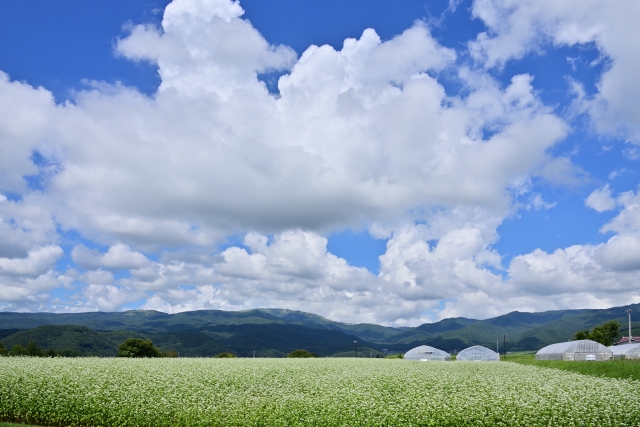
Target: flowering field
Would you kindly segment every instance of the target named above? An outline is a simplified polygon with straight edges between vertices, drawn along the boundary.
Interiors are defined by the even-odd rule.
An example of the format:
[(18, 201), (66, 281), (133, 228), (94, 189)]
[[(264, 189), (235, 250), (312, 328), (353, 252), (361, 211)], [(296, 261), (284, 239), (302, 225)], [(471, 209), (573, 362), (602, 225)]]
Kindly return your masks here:
[(640, 426), (640, 381), (588, 377), (570, 372), (506, 363), (444, 362), (427, 363), (376, 359), (85, 359), (0, 358), (0, 420), (57, 426), (441, 426)]

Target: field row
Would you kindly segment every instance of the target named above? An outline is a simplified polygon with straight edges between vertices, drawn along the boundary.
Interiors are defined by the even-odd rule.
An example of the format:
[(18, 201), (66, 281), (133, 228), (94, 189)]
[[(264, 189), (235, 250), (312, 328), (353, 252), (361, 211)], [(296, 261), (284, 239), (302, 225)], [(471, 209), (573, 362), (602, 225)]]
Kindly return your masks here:
[(362, 359), (66, 359), (5, 358), (0, 363), (0, 419), (41, 425), (64, 426), (130, 426), (134, 427), (189, 426), (598, 426), (640, 426), (640, 382), (583, 376), (575, 373), (510, 363), (436, 362), (421, 363), (400, 360)]

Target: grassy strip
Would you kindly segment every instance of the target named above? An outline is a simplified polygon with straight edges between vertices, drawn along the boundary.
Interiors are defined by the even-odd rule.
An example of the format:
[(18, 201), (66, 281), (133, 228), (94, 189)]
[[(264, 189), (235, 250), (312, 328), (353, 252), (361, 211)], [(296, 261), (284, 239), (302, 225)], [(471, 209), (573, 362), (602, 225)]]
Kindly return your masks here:
[(37, 426), (21, 424), (8, 423), (4, 422), (0, 422), (0, 427), (39, 427)]
[(600, 377), (640, 380), (640, 360), (618, 360), (599, 362), (581, 362), (567, 361), (545, 360), (535, 360), (535, 355), (531, 354), (525, 355), (508, 355), (507, 361), (526, 365), (530, 365), (576, 372), (581, 374)]

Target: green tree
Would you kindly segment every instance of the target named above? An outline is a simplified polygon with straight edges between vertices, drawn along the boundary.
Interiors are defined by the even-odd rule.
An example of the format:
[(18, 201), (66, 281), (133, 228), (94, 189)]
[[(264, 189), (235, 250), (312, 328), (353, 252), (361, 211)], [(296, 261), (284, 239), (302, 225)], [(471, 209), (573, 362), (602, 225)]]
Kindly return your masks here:
[(8, 352), (5, 346), (0, 341), (0, 356), (8, 356)]
[(42, 357), (44, 356), (44, 352), (37, 346), (33, 340), (29, 341), (25, 349), (25, 355), (35, 357)]
[(314, 358), (318, 357), (318, 355), (314, 353), (309, 352), (306, 350), (302, 349), (298, 349), (288, 354), (287, 358)]
[(56, 355), (56, 353), (52, 347), (51, 346), (47, 352), (46, 351), (46, 356), (49, 357), (55, 357)]
[(591, 335), (591, 339), (600, 343), (606, 346), (610, 346), (617, 341), (619, 335), (619, 331), (621, 324), (615, 320), (611, 320), (601, 325), (595, 327)]
[(215, 358), (236, 358), (237, 356), (231, 353), (227, 352), (224, 352), (219, 354), (215, 356), (213, 357)]
[(589, 339), (600, 343), (606, 346), (610, 346), (618, 339), (619, 335), (620, 323), (614, 320), (612, 320), (594, 327), (593, 331), (588, 330), (579, 331), (574, 335), (574, 339), (577, 340)]
[(590, 332), (587, 328), (587, 330), (578, 331), (574, 336), (574, 340), (581, 340), (590, 339)]
[(24, 346), (20, 345), (22, 344), (17, 344), (12, 347), (9, 353), (10, 356), (22, 356), (26, 355)]
[(135, 357), (139, 358), (144, 357), (162, 357), (162, 353), (154, 346), (151, 340), (145, 340), (138, 338), (129, 338), (122, 343), (119, 347), (117, 357)]

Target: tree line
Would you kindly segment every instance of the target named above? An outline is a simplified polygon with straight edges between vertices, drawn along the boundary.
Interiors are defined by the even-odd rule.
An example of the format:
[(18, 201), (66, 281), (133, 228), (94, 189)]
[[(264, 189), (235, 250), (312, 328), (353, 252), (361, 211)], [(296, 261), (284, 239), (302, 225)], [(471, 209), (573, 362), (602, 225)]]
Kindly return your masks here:
[[(130, 338), (121, 343), (118, 349), (117, 357), (142, 358), (173, 357), (177, 357), (178, 353), (174, 350), (166, 352), (157, 348), (150, 339)], [(80, 357), (86, 355), (79, 351), (75, 350), (55, 350), (51, 347), (46, 351), (37, 346), (32, 339), (26, 346), (19, 344), (12, 347), (9, 352), (0, 341), (0, 356), (19, 356), (42, 357)], [(289, 358), (313, 358), (318, 357), (318, 355), (299, 348), (288, 355)], [(221, 358), (233, 358), (238, 357), (231, 353), (225, 352), (214, 357)]]
[[(35, 342), (31, 340), (26, 345), (16, 344), (9, 351), (0, 341), (0, 356), (18, 356), (41, 357), (78, 357), (91, 356), (78, 350), (70, 350), (66, 349), (60, 350), (54, 350), (53, 347), (45, 350), (37, 346)], [(145, 340), (137, 338), (130, 338), (121, 343), (118, 349), (117, 357), (177, 357), (178, 353), (174, 350), (167, 351), (163, 351), (154, 346), (151, 340)]]
[(0, 341), (0, 356), (19, 356), (42, 357), (79, 357), (86, 356), (81, 351), (68, 349), (56, 350), (49, 348), (48, 350), (44, 350), (37, 346), (34, 341), (29, 341), (27, 345), (24, 346), (20, 344), (14, 345), (9, 351)]

